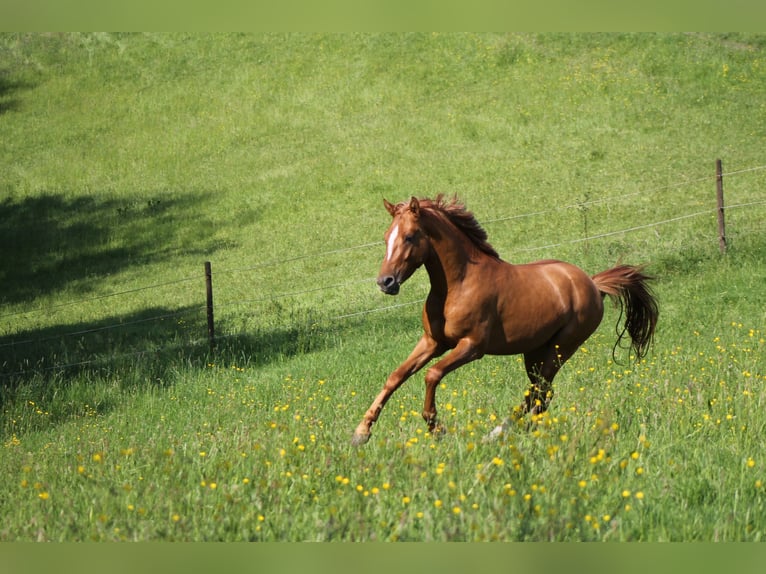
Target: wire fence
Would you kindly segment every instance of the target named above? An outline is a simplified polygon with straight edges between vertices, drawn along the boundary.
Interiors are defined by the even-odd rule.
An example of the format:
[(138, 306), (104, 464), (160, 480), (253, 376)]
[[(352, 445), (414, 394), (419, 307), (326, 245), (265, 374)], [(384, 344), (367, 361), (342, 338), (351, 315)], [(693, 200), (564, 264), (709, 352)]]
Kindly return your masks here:
[[(70, 331), (16, 337), (11, 335), (0, 338), (0, 354), (9, 350), (16, 351), (26, 346), (38, 347), (58, 341), (124, 329), (171, 320), (189, 319), (200, 325), (195, 336), (174, 345), (191, 347), (205, 345), (209, 342), (202, 327), (204, 314), (210, 312), (209, 303), (169, 312), (165, 311), (115, 323), (86, 325)], [(648, 190), (612, 195), (519, 214), (501, 216), (483, 220), (483, 224), (498, 224), (574, 210), (580, 211), (598, 205), (626, 202), (639, 197), (646, 198), (663, 191), (716, 180), (716, 175), (682, 181)], [(0, 315), (0, 320), (28, 317), (38, 314), (49, 314), (67, 307), (87, 305), (118, 297), (125, 297), (183, 284), (204, 285), (205, 274), (201, 272), (189, 276), (94, 296), (72, 300), (48, 306), (8, 312)], [(551, 243), (515, 248), (516, 253), (528, 253), (607, 238), (659, 227), (714, 214), (720, 209), (711, 203), (711, 207), (627, 227)], [(154, 352), (161, 347), (167, 347), (167, 343), (158, 342), (158, 348), (143, 348), (85, 360), (62, 361), (49, 365), (19, 368), (6, 360), (4, 366), (0, 362), (0, 380), (27, 375), (32, 372), (45, 372), (133, 358)], [(241, 298), (216, 303), (215, 310), (249, 306), (320, 293), (324, 291), (350, 288), (363, 284), (372, 284), (375, 277), (365, 277), (338, 283), (331, 283), (248, 298)], [(213, 271), (217, 280), (224, 276), (245, 273), (294, 263), (299, 261), (342, 256), (355, 252), (380, 247), (380, 241), (333, 249), (300, 254), (292, 257), (266, 260), (245, 266)], [(339, 321), (406, 307), (423, 303), (421, 299), (367, 309), (352, 310), (324, 318), (329, 321)], [(723, 206), (721, 210), (727, 212), (766, 205), (766, 199), (758, 198)], [(726, 179), (766, 169), (764, 165), (722, 173)], [(239, 334), (231, 332), (216, 336), (216, 342)], [(6, 373), (1, 370), (10, 367)]]

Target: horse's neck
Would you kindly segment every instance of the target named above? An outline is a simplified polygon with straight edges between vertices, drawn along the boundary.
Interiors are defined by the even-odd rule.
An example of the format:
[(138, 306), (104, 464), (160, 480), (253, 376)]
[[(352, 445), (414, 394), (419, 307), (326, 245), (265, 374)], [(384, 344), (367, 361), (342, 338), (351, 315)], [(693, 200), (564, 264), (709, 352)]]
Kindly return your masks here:
[(425, 263), (431, 282), (432, 291), (446, 294), (450, 286), (463, 281), (471, 263), (475, 262), (485, 255), (466, 238), (463, 233), (451, 224), (443, 223), (435, 233), (431, 233), (432, 255)]
[(432, 294), (446, 297), (446, 295), (448, 288), (448, 282), (443, 265), (437, 253), (433, 251), (432, 253), (425, 263), (425, 267), (429, 276)]

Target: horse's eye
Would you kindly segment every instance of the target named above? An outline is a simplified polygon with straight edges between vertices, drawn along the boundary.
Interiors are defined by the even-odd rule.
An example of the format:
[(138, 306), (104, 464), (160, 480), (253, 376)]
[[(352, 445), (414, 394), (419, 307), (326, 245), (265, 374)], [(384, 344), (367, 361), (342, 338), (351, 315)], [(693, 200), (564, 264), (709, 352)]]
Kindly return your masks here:
[(413, 243), (414, 241), (414, 234), (406, 234), (404, 238), (405, 242), (409, 243)]

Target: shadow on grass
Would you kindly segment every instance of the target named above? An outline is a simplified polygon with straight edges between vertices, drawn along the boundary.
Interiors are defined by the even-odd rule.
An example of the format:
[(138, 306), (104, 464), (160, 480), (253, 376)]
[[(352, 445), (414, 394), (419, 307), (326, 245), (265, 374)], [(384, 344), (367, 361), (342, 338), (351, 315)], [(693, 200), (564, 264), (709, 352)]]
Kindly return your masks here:
[(64, 194), (50, 193), (29, 197), (0, 200), (0, 243), (3, 247), (3, 261), (0, 265), (0, 280), (4, 288), (0, 291), (0, 304), (22, 304), (42, 296), (54, 294), (66, 287), (79, 294), (86, 295), (97, 280), (134, 265), (145, 265), (199, 254), (200, 262), (221, 247), (221, 241), (215, 239), (215, 225), (205, 216), (208, 193), (177, 193), (159, 190), (153, 193), (142, 192), (130, 198), (113, 198), (98, 196), (71, 196)]
[(136, 393), (183, 383), (183, 378), (191, 372), (205, 369), (210, 363), (261, 366), (296, 355), (319, 351), (333, 344), (334, 328), (321, 329), (314, 323), (299, 322), (294, 325), (259, 329), (251, 333), (241, 333), (220, 337), (212, 349), (207, 336), (205, 310), (200, 308), (171, 309), (156, 307), (125, 316), (113, 316), (94, 322), (72, 323), (22, 332), (0, 337), (0, 428), (4, 434), (11, 434), (7, 418), (31, 402), (48, 413), (45, 424), (60, 423), (81, 412), (85, 402), (94, 413), (103, 414), (114, 409), (124, 393)]
[(12, 111), (19, 109), (20, 105), (20, 101), (16, 96), (23, 90), (31, 89), (34, 86), (30, 83), (11, 78), (11, 74), (6, 70), (0, 69), (0, 115)]

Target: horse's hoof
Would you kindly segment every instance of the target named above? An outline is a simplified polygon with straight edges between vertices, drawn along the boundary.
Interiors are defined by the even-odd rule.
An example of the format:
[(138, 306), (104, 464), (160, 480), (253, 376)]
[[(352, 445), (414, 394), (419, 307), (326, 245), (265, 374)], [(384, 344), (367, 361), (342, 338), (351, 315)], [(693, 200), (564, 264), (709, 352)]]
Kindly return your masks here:
[(354, 433), (351, 440), (351, 445), (355, 447), (361, 446), (365, 444), (369, 441), (371, 434)]
[(435, 441), (441, 440), (447, 433), (447, 429), (440, 425), (436, 425), (434, 428), (429, 430), (430, 434)]
[(504, 434), (506, 430), (505, 425), (498, 425), (490, 432), (483, 438), (483, 442), (486, 443), (495, 441)]

